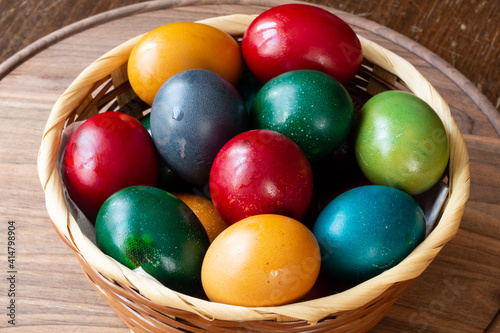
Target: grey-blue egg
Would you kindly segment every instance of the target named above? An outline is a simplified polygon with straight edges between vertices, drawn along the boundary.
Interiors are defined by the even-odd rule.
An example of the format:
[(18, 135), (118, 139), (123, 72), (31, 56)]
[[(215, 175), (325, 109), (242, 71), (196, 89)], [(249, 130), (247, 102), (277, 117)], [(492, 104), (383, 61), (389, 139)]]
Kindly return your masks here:
[(173, 171), (186, 181), (194, 185), (202, 185), (208, 182), (211, 166), (217, 154), (225, 143), (238, 134), (248, 129), (249, 119), (243, 102), (236, 88), (221, 76), (211, 71), (199, 69), (191, 69), (179, 73), (173, 76), (163, 84), (156, 96), (152, 105), (150, 125), (153, 140), (160, 154)]

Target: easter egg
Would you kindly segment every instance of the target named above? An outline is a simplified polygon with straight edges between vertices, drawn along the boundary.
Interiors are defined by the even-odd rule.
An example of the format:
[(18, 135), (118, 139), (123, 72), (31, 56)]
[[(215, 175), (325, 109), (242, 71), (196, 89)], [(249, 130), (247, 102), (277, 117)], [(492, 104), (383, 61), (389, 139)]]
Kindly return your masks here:
[(224, 230), (229, 226), (224, 222), (215, 208), (212, 202), (205, 198), (197, 195), (186, 193), (175, 193), (175, 195), (185, 203), (195, 214), (197, 216), (204, 227), (211, 242)]
[(319, 215), (313, 228), (313, 232), (320, 245), (322, 260), (322, 272), (337, 281), (344, 283), (359, 283), (371, 278), (396, 265), (409, 255), (418, 244), (423, 240), (425, 233), (425, 219), (422, 210), (412, 197), (403, 191), (391, 187), (378, 185), (368, 185), (351, 189), (341, 194), (330, 202)]
[(151, 130), (153, 139), (158, 150), (165, 161), (176, 174), (189, 183), (196, 185), (201, 185), (208, 183), (210, 171), (214, 158), (225, 143), (238, 134), (246, 130), (249, 122), (248, 115), (242, 100), (235, 87), (219, 75), (207, 70), (193, 69), (176, 74), (167, 81), (158, 92), (151, 110)]
[(258, 92), (253, 102), (251, 112), (251, 119), (257, 128), (273, 130), (283, 134), (292, 139), (303, 151), (311, 161), (317, 161), (333, 153), (347, 137), (352, 127), (354, 112), (353, 104), (348, 92), (340, 83), (328, 75), (321, 72), (310, 70), (298, 70), (282, 74), (268, 81)]
[[(158, 180), (157, 187), (170, 192), (180, 191), (190, 189), (191, 186), (180, 178), (178, 175), (173, 172), (163, 159), (161, 155), (158, 152), (158, 166), (159, 170), (158, 175)], [(150, 118), (151, 114), (149, 112), (147, 115), (140, 119), (141, 124), (145, 127), (149, 134), (151, 135), (150, 122)]]
[(448, 138), (442, 121), (433, 109), (424, 101), (415, 95), (401, 91), (386, 91), (371, 98), (361, 109), (355, 132), (355, 152), (358, 163), (365, 176), (374, 184), (385, 185), (398, 188), (412, 195), (421, 193), (429, 189), (441, 178), (448, 163), (449, 153)]
[(99, 248), (105, 253), (130, 269), (135, 269), (139, 267), (163, 284), (173, 290), (193, 295), (201, 290), (201, 268), (204, 256), (210, 243), (207, 235), (201, 223), (194, 213), (180, 199), (161, 189), (144, 186), (134, 186), (120, 190), (106, 200), (99, 212), (96, 223), (96, 238)]
[(156, 186), (158, 178), (158, 162), (156, 150), (152, 140), (147, 131), (138, 120), (126, 114), (118, 112), (105, 112), (91, 117), (78, 127), (71, 137), (66, 147), (62, 161), (62, 176), (70, 197), (93, 224), (101, 206), (108, 197), (117, 191), (128, 186), (139, 185)]
[(242, 39), (242, 52), (245, 62), (253, 73), (262, 81), (266, 82), (272, 78), (289, 71), (301, 69), (310, 69), (325, 72), (343, 84), (349, 82), (356, 74), (361, 66), (363, 56), (360, 41), (350, 26), (337, 16), (321, 8), (306, 4), (284, 4), (267, 10), (260, 14), (249, 26)]
[(318, 276), (321, 263), (318, 244), (312, 232), (301, 223), (293, 219), (279, 215), (265, 214), (252, 216), (233, 224), (221, 233), (210, 246), (203, 261), (202, 272), (202, 282), (204, 291), (211, 301), (242, 306), (275, 306), (293, 302), (304, 296), (313, 286)]
[(268, 130), (251, 130), (238, 135), (225, 144), (215, 158), (210, 175), (209, 187), (211, 197), (215, 207), (226, 223), (232, 224), (246, 217), (259, 214), (276, 214), (288, 216), (300, 221), (308, 209), (313, 191), (313, 178), (310, 165), (305, 155), (293, 141), (280, 133)]
[(203, 24), (191, 22), (176, 22), (159, 27), (149, 32), (139, 40), (131, 52), (127, 66), (129, 81), (134, 91), (142, 100), (151, 105), (157, 92), (165, 81), (174, 75), (182, 71), (196, 68), (209, 70), (217, 73), (233, 84), (237, 84), (240, 78), (242, 69), (242, 59), (239, 45), (236, 40), (226, 33), (214, 27)]

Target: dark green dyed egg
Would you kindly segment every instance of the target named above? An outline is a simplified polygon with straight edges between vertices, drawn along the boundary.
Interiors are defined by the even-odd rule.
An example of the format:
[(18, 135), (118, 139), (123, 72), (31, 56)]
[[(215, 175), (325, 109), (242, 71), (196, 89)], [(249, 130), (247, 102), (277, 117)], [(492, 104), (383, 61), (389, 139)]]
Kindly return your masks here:
[(257, 128), (277, 131), (292, 139), (304, 152), (310, 161), (317, 161), (332, 153), (346, 138), (351, 131), (354, 113), (353, 103), (346, 89), (337, 81), (328, 75), (321, 72), (310, 70), (298, 70), (285, 73), (267, 82), (257, 94), (252, 104), (251, 117), (254, 124)]
[(98, 246), (102, 251), (122, 264), (132, 269), (140, 267), (164, 285), (174, 290), (192, 295), (201, 290), (201, 267), (205, 253), (210, 245), (209, 239), (203, 226), (194, 213), (179, 199), (173, 195), (158, 188), (143, 186), (135, 186), (120, 190), (107, 199), (100, 209), (96, 223), (96, 237)]

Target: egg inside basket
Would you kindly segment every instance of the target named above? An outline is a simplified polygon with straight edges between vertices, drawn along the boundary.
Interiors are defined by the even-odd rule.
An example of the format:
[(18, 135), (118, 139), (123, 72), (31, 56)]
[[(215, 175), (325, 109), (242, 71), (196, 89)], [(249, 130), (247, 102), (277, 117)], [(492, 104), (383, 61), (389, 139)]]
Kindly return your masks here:
[[(80, 74), (55, 104), (47, 123), (38, 159), (39, 175), (45, 191), (48, 212), (55, 228), (60, 237), (75, 253), (89, 281), (123, 320), (133, 331), (224, 332), (325, 332), (366, 331), (372, 327), (386, 314), (390, 307), (427, 267), (442, 248), (457, 232), (469, 192), (469, 177), (468, 154), (463, 138), (452, 117), (448, 105), (426, 79), (408, 62), (397, 55), (360, 36), (364, 59), (360, 71), (346, 87), (358, 111), (373, 95), (389, 90), (400, 90), (410, 92), (425, 101), (436, 111), (444, 125), (449, 143), (450, 158), (446, 173), (433, 188), (416, 198), (423, 208), (428, 225), (426, 237), (414, 251), (399, 264), (360, 284), (330, 295), (323, 295), (280, 306), (245, 307), (212, 302), (204, 298), (187, 295), (168, 288), (141, 272), (131, 270), (107, 256), (96, 246), (93, 226), (70, 200), (59, 173), (61, 155), (69, 137), (81, 122), (98, 113), (120, 111), (141, 119), (150, 112), (150, 106), (137, 97), (128, 81), (127, 62), (134, 46), (142, 37), (138, 36), (113, 49), (98, 59)], [(239, 40), (256, 16), (233, 15), (199, 21), (227, 32)]]

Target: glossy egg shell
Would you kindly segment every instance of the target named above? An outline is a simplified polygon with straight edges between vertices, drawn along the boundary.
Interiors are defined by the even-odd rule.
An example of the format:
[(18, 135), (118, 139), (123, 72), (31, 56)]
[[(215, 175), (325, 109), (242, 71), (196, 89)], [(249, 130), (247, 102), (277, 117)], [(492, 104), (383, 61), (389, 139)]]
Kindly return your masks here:
[(117, 191), (128, 186), (139, 185), (156, 186), (158, 178), (158, 161), (155, 147), (149, 134), (137, 119), (120, 112), (108, 112), (93, 116), (80, 125), (70, 138), (64, 153), (63, 160), (62, 176), (71, 198), (93, 224), (101, 206), (108, 197)]
[(317, 161), (333, 153), (347, 137), (352, 127), (354, 112), (353, 104), (348, 92), (341, 84), (330, 76), (321, 72), (310, 70), (298, 70), (282, 74), (269, 81), (260, 89), (253, 102), (251, 112), (251, 118), (253, 123), (257, 128), (273, 130), (285, 135), (298, 144), (310, 161)]
[(241, 98), (236, 89), (226, 80), (216, 73), (205, 70), (194, 69), (185, 71), (175, 75), (166, 82), (159, 91), (152, 106), (151, 115), (151, 132), (156, 146), (165, 161), (177, 175), (189, 183), (196, 185), (202, 185), (208, 183), (210, 170), (215, 157), (224, 144), (233, 137), (247, 129), (249, 121), (247, 112)]
[(377, 275), (396, 265), (408, 255), (423, 240), (425, 233), (425, 220), (422, 210), (412, 197), (400, 190), (390, 187), (378, 185), (368, 185), (355, 188), (343, 193), (330, 202), (319, 215), (313, 228), (313, 232), (320, 245), (322, 258), (322, 272), (337, 281), (345, 283), (359, 283)]
[(102, 251), (124, 265), (132, 269), (140, 267), (167, 287), (180, 292), (191, 294), (195, 294), (201, 290), (201, 267), (204, 256), (210, 243), (207, 235), (201, 223), (192, 211), (181, 200), (165, 191), (157, 188), (141, 186), (136, 186), (123, 189), (112, 195), (103, 205), (99, 212), (96, 224), (96, 237), (98, 245)]
[(313, 286), (318, 276), (321, 263), (318, 244), (311, 231), (298, 221), (279, 215), (266, 214), (249, 217), (230, 226), (217, 237), (207, 251), (202, 268), (202, 281), (204, 290), (211, 301), (244, 306), (273, 306), (289, 303), (297, 300), (304, 296)]
[(203, 24), (191, 22), (176, 22), (159, 27), (147, 33), (134, 47), (130, 55), (127, 67), (129, 80), (133, 89), (142, 100), (151, 105), (157, 92), (166, 80), (172, 76), (182, 71), (196, 68), (209, 70), (217, 73), (233, 84), (237, 84), (240, 78), (242, 69), (242, 58), (239, 45), (234, 38), (219, 29)]
[(276, 214), (288, 216), (301, 221), (308, 208), (313, 194), (313, 176), (309, 162), (304, 154), (292, 140), (277, 132), (266, 130), (250, 130), (235, 137), (222, 147), (215, 160), (211, 171), (209, 184), (211, 197), (215, 207), (226, 223), (232, 224), (246, 217), (259, 214)]
[(412, 195), (421, 193), (432, 187), (442, 176), (448, 163), (449, 151), (447, 133), (441, 120), (434, 110), (424, 101), (415, 95), (401, 91), (387, 91), (374, 96), (362, 107), (355, 131), (355, 152), (358, 163), (365, 176), (374, 184), (385, 185), (398, 188)]
[(344, 84), (350, 81), (356, 74), (360, 68), (363, 56), (360, 41), (350, 26), (337, 16), (323, 9), (307, 4), (287, 4), (274, 7), (261, 13), (249, 26), (242, 39), (242, 52), (245, 62), (251, 70), (262, 82), (266, 82), (272, 78), (289, 71), (303, 69), (310, 69), (325, 72)]
[(182, 200), (195, 214), (197, 216), (204, 227), (211, 242), (224, 230), (229, 226), (222, 219), (211, 201), (203, 197), (197, 195), (186, 193), (175, 193), (175, 196)]

